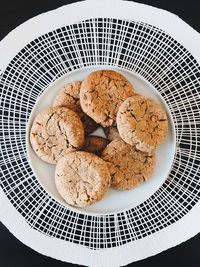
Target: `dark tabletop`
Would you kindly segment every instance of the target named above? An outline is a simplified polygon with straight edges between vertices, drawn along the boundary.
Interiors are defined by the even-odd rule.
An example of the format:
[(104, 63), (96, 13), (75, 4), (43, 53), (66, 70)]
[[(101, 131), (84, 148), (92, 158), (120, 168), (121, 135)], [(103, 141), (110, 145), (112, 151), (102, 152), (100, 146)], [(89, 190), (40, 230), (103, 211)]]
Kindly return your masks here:
[[(18, 240), (0, 223), (0, 267), (46, 267), (79, 266), (77, 265), (67, 264), (39, 254), (31, 249), (24, 245)], [(63, 0), (43, 0), (37, 1), (5, 0), (1, 2), (0, 13), (0, 40), (14, 28), (28, 19), (41, 13), (58, 7), (68, 3), (76, 2), (77, 1)], [(187, 266), (196, 267), (200, 266), (200, 234), (174, 248), (172, 248), (157, 255), (127, 266), (141, 267), (154, 266), (154, 267), (161, 266)], [(178, 15), (195, 29), (200, 32), (200, 14), (198, 5), (198, 1), (180, 0), (154, 0), (156, 1), (149, 0), (136, 2), (138, 2), (147, 4), (165, 9)]]

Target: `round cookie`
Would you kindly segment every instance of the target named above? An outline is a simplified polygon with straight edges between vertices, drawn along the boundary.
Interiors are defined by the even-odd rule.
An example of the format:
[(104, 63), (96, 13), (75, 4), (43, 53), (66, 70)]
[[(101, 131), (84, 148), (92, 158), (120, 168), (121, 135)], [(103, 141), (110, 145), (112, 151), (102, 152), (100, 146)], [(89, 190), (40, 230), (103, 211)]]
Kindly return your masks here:
[(85, 138), (85, 142), (83, 147), (82, 150), (92, 153), (97, 154), (95, 155), (100, 156), (102, 152), (108, 144), (109, 142), (108, 140), (99, 136), (88, 136)]
[(58, 163), (56, 167), (55, 176), (55, 181), (58, 192), (67, 203), (73, 206), (85, 207), (102, 199), (107, 191), (110, 185), (110, 175), (108, 170), (107, 165), (102, 159), (92, 153), (76, 151), (69, 154), (62, 158)]
[(79, 116), (84, 126), (85, 132), (87, 134), (92, 133), (97, 127), (97, 125), (94, 120), (93, 120), (82, 111), (80, 104), (79, 96), (80, 92), (81, 83), (80, 81), (77, 81), (69, 83), (62, 88), (58, 93), (54, 101), (53, 106), (61, 106), (66, 107), (76, 112)]
[(156, 148), (161, 145), (165, 138), (168, 131), (168, 122), (166, 113), (160, 105), (152, 99), (140, 95), (136, 95), (125, 100), (119, 109), (117, 116), (117, 127), (120, 135), (123, 140), (127, 143), (132, 145), (136, 144), (136, 148), (142, 151), (150, 152)]
[(113, 141), (115, 139), (120, 137), (117, 127), (113, 126), (114, 127), (108, 127), (104, 128), (104, 132), (106, 136), (108, 139), (108, 140)]
[(78, 115), (73, 111), (67, 108), (63, 107), (51, 107), (41, 112), (35, 119), (32, 126), (30, 133), (30, 140), (32, 147), (37, 155), (43, 160), (47, 162), (52, 164), (56, 164), (59, 159), (68, 153), (73, 151), (77, 148), (83, 147), (84, 142), (84, 130), (83, 125)]
[(94, 72), (90, 73), (83, 81), (81, 85), (80, 96), (80, 103), (82, 108), (85, 113), (98, 123), (105, 127), (116, 125), (116, 117), (119, 107), (125, 99), (135, 94), (135, 92), (130, 82), (121, 74), (114, 71), (108, 70), (101, 70)]
[(143, 152), (136, 149), (136, 146), (133, 146), (126, 143), (120, 138), (117, 138), (107, 145), (101, 156), (102, 159), (107, 162), (107, 164), (111, 177), (111, 185), (115, 188), (119, 190), (128, 190), (133, 189), (146, 180), (152, 175), (155, 164), (155, 153), (153, 152), (149, 154), (147, 152)]

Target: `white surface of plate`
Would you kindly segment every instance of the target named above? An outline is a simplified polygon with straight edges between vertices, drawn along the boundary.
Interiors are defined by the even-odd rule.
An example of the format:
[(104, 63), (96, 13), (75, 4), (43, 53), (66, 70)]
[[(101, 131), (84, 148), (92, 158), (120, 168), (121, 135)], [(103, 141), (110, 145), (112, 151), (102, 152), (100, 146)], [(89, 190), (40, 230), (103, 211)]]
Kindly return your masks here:
[[(88, 214), (110, 214), (126, 210), (136, 206), (143, 202), (148, 198), (162, 185), (168, 174), (173, 161), (175, 150), (175, 130), (171, 114), (168, 108), (160, 94), (147, 82), (141, 77), (131, 72), (122, 70), (123, 69), (104, 66), (100, 67), (88, 67), (72, 72), (57, 80), (46, 89), (37, 101), (30, 116), (27, 129), (27, 149), (29, 161), (34, 173), (45, 190), (57, 201), (75, 211)], [(153, 174), (149, 180), (133, 190), (123, 191), (119, 191), (112, 188), (109, 189), (105, 197), (100, 201), (94, 204), (84, 208), (77, 208), (69, 206), (61, 197), (57, 191), (54, 180), (55, 166), (47, 163), (39, 159), (31, 147), (29, 139), (30, 129), (36, 115), (45, 109), (52, 106), (54, 98), (58, 92), (66, 83), (78, 80), (82, 80), (91, 72), (99, 69), (111, 69), (119, 72), (125, 76), (132, 84), (136, 92), (145, 96), (150, 97), (157, 101), (165, 110), (168, 116), (169, 128), (168, 134), (164, 142), (156, 151), (156, 165)], [(93, 134), (105, 137), (103, 130), (99, 127)]]

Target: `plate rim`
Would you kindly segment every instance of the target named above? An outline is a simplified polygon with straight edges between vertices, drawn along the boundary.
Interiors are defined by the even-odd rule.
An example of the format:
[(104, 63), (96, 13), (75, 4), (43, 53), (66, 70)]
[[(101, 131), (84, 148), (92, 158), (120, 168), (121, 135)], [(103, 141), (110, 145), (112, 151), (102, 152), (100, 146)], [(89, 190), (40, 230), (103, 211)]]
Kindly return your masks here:
[(61, 202), (57, 199), (50, 193), (46, 190), (44, 185), (41, 181), (37, 176), (34, 170), (30, 153), (30, 150), (34, 151), (33, 150), (30, 143), (30, 136), (31, 122), (34, 120), (33, 115), (35, 108), (40, 100), (41, 97), (47, 93), (46, 90), (50, 89), (49, 88), (54, 86), (58, 81), (62, 79), (66, 76), (73, 74), (74, 72), (78, 72), (82, 70), (82, 69), (99, 68), (106, 69), (104, 68), (121, 70), (130, 73), (128, 74), (132, 74), (133, 72), (124, 68), (118, 67), (119, 66), (105, 65), (90, 65), (74, 70), (70, 71), (49, 84), (44, 90), (41, 95), (37, 98), (30, 114), (28, 120), (26, 127), (26, 147), (27, 159), (31, 168), (33, 173), (40, 185), (50, 197), (65, 208), (69, 209), (69, 210), (77, 213), (86, 215), (91, 216), (105, 216), (116, 215), (121, 213), (126, 212), (142, 204), (143, 203), (159, 190), (166, 180), (172, 168), (176, 153), (177, 138), (175, 124), (170, 109), (168, 105), (158, 90), (157, 90), (152, 86), (150, 82), (145, 79), (142, 75), (135, 73), (134, 74), (151, 87), (153, 88), (162, 100), (168, 115), (170, 117), (171, 127), (172, 125), (173, 147), (173, 155), (171, 165), (165, 177), (159, 184), (156, 190), (149, 196), (144, 198), (144, 200), (135, 206), (119, 210), (119, 211), (100, 213), (91, 212), (91, 211), (88, 212), (78, 207), (77, 208)]

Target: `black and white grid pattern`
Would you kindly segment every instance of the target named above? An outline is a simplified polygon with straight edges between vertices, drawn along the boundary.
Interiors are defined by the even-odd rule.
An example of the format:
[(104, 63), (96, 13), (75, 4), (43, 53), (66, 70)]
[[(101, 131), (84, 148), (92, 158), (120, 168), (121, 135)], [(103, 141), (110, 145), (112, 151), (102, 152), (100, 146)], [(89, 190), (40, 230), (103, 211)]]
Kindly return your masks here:
[[(91, 19), (55, 30), (37, 38), (27, 45), (14, 57), (0, 77), (0, 90), (1, 94), (0, 121), (1, 159), (0, 157), (1, 175), (0, 185), (10, 201), (31, 227), (47, 235), (82, 245), (92, 249), (98, 249), (119, 246), (152, 234), (176, 222), (190, 210), (200, 198), (200, 181), (199, 177), (200, 151), (200, 67), (194, 58), (185, 48), (163, 31), (153, 26), (144, 23), (110, 18)], [(52, 82), (71, 71), (94, 65), (103, 65), (116, 66), (141, 75), (159, 91), (170, 109), (176, 129), (176, 151), (172, 168), (164, 184), (148, 200), (134, 208), (127, 211), (111, 215), (94, 216), (80, 214), (70, 210), (58, 203), (45, 192), (35, 177), (27, 160), (26, 147), (26, 127), (30, 113), (36, 101), (42, 93)]]

